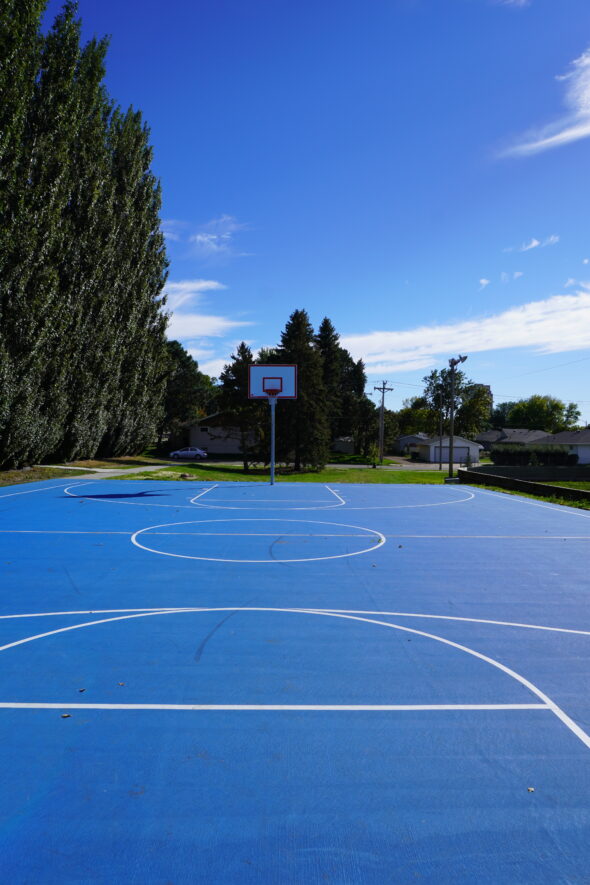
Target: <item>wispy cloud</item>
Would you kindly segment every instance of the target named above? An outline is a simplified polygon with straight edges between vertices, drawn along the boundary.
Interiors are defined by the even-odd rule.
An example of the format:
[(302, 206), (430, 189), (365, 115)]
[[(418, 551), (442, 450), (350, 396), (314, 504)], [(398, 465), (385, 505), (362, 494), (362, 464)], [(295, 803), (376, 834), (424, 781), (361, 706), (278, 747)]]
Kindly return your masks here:
[(182, 238), (182, 229), (186, 227), (186, 223), (175, 219), (164, 219), (161, 223), (162, 232), (168, 241), (180, 241)]
[(434, 366), (439, 358), (450, 353), (472, 353), (518, 347), (531, 348), (540, 353), (555, 353), (590, 347), (590, 292), (579, 290), (577, 294), (553, 296), (545, 300), (528, 303), (488, 317), (435, 326), (425, 326), (405, 331), (377, 331), (363, 335), (342, 336), (342, 343), (356, 359), (363, 358), (369, 373), (417, 370)]
[(524, 8), (532, 4), (532, 0), (496, 0), (497, 5), (509, 6), (519, 8)]
[(483, 278), (479, 280), (480, 286), (480, 291), (484, 289), (489, 285), (491, 281), (489, 279)]
[(223, 215), (202, 226), (199, 231), (189, 238), (198, 256), (205, 259), (215, 259), (244, 256), (248, 254), (237, 249), (234, 239), (237, 232), (247, 229), (247, 225), (238, 222), (235, 217), (228, 215)]
[(512, 146), (501, 152), (500, 156), (527, 156), (564, 145), (590, 136), (590, 47), (583, 54), (572, 62), (567, 73), (557, 76), (557, 80), (566, 83), (564, 102), (567, 108), (567, 113), (559, 119), (542, 128), (530, 131), (519, 138)]
[(167, 297), (167, 305), (171, 311), (177, 310), (183, 303), (193, 301), (204, 293), (208, 291), (222, 290), (226, 288), (222, 283), (213, 280), (195, 279), (175, 282), (168, 282), (164, 289), (164, 293)]
[(513, 274), (513, 280), (516, 280), (520, 278), (524, 275), (523, 272), (519, 271), (515, 271)]
[(569, 277), (566, 281), (564, 285), (564, 288), (569, 288), (574, 285), (576, 285), (577, 281), (575, 278), (574, 278)]
[(521, 252), (525, 252), (540, 248), (544, 248), (548, 246), (556, 245), (560, 240), (560, 236), (555, 234), (551, 234), (542, 241), (533, 236), (530, 241), (522, 243), (520, 246), (516, 247), (512, 246), (503, 249), (503, 252), (508, 253), (516, 251)]
[(218, 281), (212, 280), (195, 279), (167, 283), (163, 293), (167, 295), (167, 305), (171, 312), (167, 333), (169, 338), (184, 341), (212, 337), (222, 337), (239, 327), (253, 325), (249, 321), (241, 320), (236, 320), (223, 316), (186, 310), (196, 305), (206, 292), (224, 290), (225, 286)]

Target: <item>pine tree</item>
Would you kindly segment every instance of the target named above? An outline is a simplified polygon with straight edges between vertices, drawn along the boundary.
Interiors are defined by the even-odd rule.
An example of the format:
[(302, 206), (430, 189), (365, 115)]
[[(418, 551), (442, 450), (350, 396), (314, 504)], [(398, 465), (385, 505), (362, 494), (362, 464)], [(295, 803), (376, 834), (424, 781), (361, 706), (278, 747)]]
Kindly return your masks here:
[(292, 460), (296, 471), (304, 465), (320, 468), (327, 462), (329, 439), (329, 425), (327, 421), (322, 359), (308, 315), (305, 310), (296, 310), (291, 315), (281, 336), (281, 344), (277, 350), (278, 362), (291, 363), (298, 365), (298, 398), (293, 401), (282, 401), (277, 409), (277, 455), (279, 460)]
[(344, 363), (344, 355), (348, 353), (339, 345), (339, 336), (330, 320), (325, 316), (315, 337), (316, 344), (322, 357), (322, 374), (325, 393), (325, 404), (330, 430), (330, 442), (340, 433), (340, 419), (343, 409), (343, 392), (342, 387)]
[(235, 353), (231, 355), (232, 362), (225, 366), (219, 378), (221, 385), (220, 407), (226, 414), (227, 427), (237, 427), (244, 470), (248, 470), (252, 459), (258, 460), (261, 456), (260, 452), (265, 448), (267, 408), (264, 403), (248, 399), (248, 379), (249, 367), (254, 364), (253, 353), (245, 342), (241, 342)]

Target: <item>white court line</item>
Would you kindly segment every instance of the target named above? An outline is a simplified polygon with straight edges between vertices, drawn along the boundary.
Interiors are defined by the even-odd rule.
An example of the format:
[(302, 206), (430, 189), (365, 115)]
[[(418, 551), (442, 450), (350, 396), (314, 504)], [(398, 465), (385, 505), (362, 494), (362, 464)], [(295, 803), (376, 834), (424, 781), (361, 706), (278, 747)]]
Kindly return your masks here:
[(494, 711), (551, 710), (547, 704), (460, 704), (438, 705), (304, 705), (252, 704), (143, 704), (88, 703), (0, 702), (0, 709), (35, 709), (84, 710), (89, 709), (108, 710), (203, 711), (342, 711), (380, 712), (385, 711), (434, 711), (438, 712), (457, 711)]
[(527, 498), (521, 498), (516, 495), (478, 489), (478, 493), (485, 495), (489, 495), (501, 500), (511, 500), (517, 503), (526, 504), (551, 510), (557, 513), (563, 513), (589, 519), (590, 517), (590, 512), (583, 512), (579, 509), (571, 508), (566, 505), (559, 505), (557, 506), (545, 503), (534, 501)]
[[(514, 622), (420, 613), (391, 611), (359, 610), (315, 609), (311, 610), (303, 609), (277, 609), (281, 611), (312, 611), (316, 613), (326, 612), (337, 614), (350, 614), (373, 615), (454, 621), (520, 628), (586, 636), (590, 636), (590, 630), (586, 630), (538, 625), (528, 623)], [(179, 607), (161, 606), (153, 608), (110, 609), (100, 610), (76, 610), (10, 614), (0, 615), (0, 620), (62, 616), (135, 613), (135, 612), (160, 614), (169, 613), (185, 613), (209, 611), (208, 607)], [(257, 611), (260, 609), (238, 606), (215, 608), (216, 611)], [(270, 612), (276, 609), (263, 609)]]
[(338, 493), (329, 486), (325, 484), (325, 488), (330, 492), (340, 501), (342, 505), (345, 505), (346, 503), (345, 499), (341, 497)]
[[(383, 537), (394, 539), (443, 539), (506, 540), (577, 540), (590, 541), (590, 535), (579, 536), (562, 535), (449, 535), (387, 534)], [(331, 537), (367, 537), (367, 534), (321, 533), (286, 533), (282, 532), (268, 533), (256, 533), (244, 532), (240, 533), (220, 532), (149, 532), (150, 535), (184, 536), (191, 535), (199, 536), (242, 537), (275, 537), (279, 535), (283, 537), (316, 537), (320, 538)], [(0, 534), (59, 534), (94, 535), (120, 535), (131, 536), (134, 531), (108, 531), (58, 530), (20, 530), (0, 529)], [(220, 522), (226, 521), (221, 518)]]
[[(287, 609), (263, 607), (251, 607), (244, 609), (237, 607), (214, 607), (195, 610), (201, 612), (227, 611), (276, 612), (317, 615), (361, 622), (381, 626), (430, 639), (468, 654), (499, 670), (518, 682), (539, 698), (554, 714), (586, 747), (590, 748), (590, 736), (567, 715), (557, 704), (535, 685), (520, 674), (496, 660), (475, 650), (440, 636), (400, 625), (373, 619), (316, 609)], [(100, 624), (160, 615), (187, 613), (187, 610), (168, 610), (147, 612), (87, 622), (24, 638), (0, 647), (0, 651), (8, 649), (50, 636)]]
[(370, 510), (397, 509), (416, 509), (420, 508), (442, 506), (454, 504), (465, 503), (475, 498), (475, 493), (468, 492), (468, 497), (423, 504), (389, 505), (380, 505), (361, 507), (355, 507), (347, 506), (347, 512), (357, 510), (365, 511)]
[[(379, 547), (386, 543), (386, 538), (378, 530), (352, 525), (313, 520), (297, 520), (280, 517), (267, 518), (245, 517), (243, 518), (231, 518), (220, 520), (187, 521), (178, 523), (157, 525), (138, 530), (131, 537), (131, 542), (140, 549), (159, 555), (195, 560), (234, 563), (250, 563), (254, 564), (267, 563), (278, 564), (320, 561), (351, 557), (374, 551)], [(209, 522), (265, 522), (265, 521), (286, 523), (301, 522), (319, 525), (333, 525), (355, 529), (368, 533), (364, 536), (368, 538), (373, 536), (377, 539), (371, 546), (360, 550), (333, 555), (314, 557), (305, 557), (293, 559), (238, 559), (200, 556), (176, 553), (154, 549), (142, 544), (137, 540), (138, 536), (146, 534), (158, 534), (152, 529), (167, 528), (179, 525), (197, 525)], [(281, 534), (278, 530), (273, 536), (277, 536)]]
[[(164, 504), (154, 503), (150, 500), (139, 502), (135, 502), (116, 500), (111, 500), (90, 495), (79, 495), (71, 494), (70, 488), (79, 488), (85, 485), (94, 485), (96, 481), (94, 483), (90, 482), (75, 485), (71, 485), (64, 489), (65, 494), (75, 499), (82, 500), (88, 500), (92, 502), (112, 504), (136, 506), (162, 507), (176, 509), (194, 509), (191, 505), (173, 504)], [(208, 492), (210, 489), (206, 489)]]
[(202, 492), (190, 499), (191, 503), (197, 499), (208, 493), (216, 488), (218, 488), (218, 484), (216, 484), (212, 486), (204, 489)]
[(1, 498), (9, 497), (19, 495), (30, 494), (55, 489), (62, 489), (67, 486), (72, 487), (70, 483), (60, 484), (62, 485), (48, 486), (44, 487), (25, 491), (16, 492), (5, 494), (1, 494), (0, 497)]

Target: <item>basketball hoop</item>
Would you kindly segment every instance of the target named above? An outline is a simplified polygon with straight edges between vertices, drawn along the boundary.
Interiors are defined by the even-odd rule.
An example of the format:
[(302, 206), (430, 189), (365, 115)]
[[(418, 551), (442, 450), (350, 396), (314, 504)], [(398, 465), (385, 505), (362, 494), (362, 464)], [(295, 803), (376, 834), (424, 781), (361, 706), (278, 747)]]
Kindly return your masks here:
[(275, 400), (281, 391), (279, 390), (281, 389), (274, 389), (276, 388), (268, 389), (268, 387), (265, 391), (270, 401), (271, 399)]

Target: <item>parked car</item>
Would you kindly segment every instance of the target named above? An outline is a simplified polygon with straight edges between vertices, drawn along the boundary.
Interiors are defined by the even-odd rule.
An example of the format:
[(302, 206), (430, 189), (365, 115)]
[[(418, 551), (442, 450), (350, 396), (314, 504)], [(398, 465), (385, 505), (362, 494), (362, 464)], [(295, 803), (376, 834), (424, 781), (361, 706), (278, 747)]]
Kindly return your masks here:
[(197, 447), (187, 447), (185, 448), (171, 452), (169, 456), (171, 459), (178, 460), (199, 460), (207, 458), (207, 452)]

